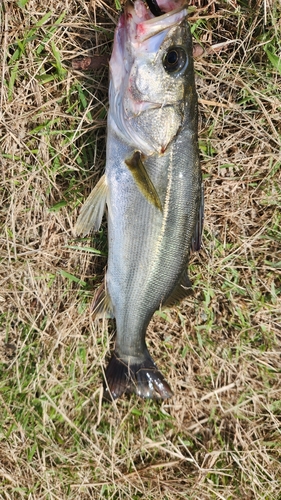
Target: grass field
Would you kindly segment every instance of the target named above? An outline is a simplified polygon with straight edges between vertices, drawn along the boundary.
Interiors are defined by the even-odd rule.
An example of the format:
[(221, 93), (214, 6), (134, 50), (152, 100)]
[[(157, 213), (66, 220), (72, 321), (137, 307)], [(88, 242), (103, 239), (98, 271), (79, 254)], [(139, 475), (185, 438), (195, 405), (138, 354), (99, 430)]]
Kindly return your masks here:
[[(202, 44), (206, 52), (195, 63), (200, 115), (200, 147), (205, 185), (205, 222), (202, 251), (191, 256), (190, 273), (195, 293), (177, 308), (156, 313), (149, 327), (148, 342), (151, 353), (173, 389), (175, 397), (163, 403), (123, 398), (112, 404), (102, 403), (102, 373), (113, 341), (114, 325), (105, 321), (91, 321), (89, 307), (94, 290), (103, 279), (107, 248), (106, 223), (94, 238), (76, 239), (72, 232), (81, 205), (104, 170), (108, 80), (107, 56), (111, 51), (114, 29), (118, 15), (114, 1), (86, 0), (3, 0), (1, 7), (1, 116), (0, 245), (0, 499), (10, 500), (162, 499), (281, 500), (281, 211), (281, 1), (217, 1), (193, 14), (191, 24), (195, 42)], [(72, 69), (75, 57), (103, 56), (93, 70)]]

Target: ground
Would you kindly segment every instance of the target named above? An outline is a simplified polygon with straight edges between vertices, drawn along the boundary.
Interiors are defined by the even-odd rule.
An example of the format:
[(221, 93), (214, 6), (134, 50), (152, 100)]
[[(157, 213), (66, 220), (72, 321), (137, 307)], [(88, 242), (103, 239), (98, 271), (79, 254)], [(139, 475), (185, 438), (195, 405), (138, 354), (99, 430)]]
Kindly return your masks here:
[[(195, 43), (200, 43), (205, 52), (195, 62), (196, 82), (199, 100), (199, 140), (205, 187), (205, 217), (202, 250), (192, 255), (189, 269), (195, 293), (178, 307), (156, 313), (147, 331), (150, 350), (174, 391), (174, 398), (162, 403), (125, 397), (112, 404), (102, 402), (102, 375), (113, 340), (114, 324), (106, 320), (92, 321), (89, 309), (95, 288), (102, 282), (107, 253), (106, 220), (98, 234), (90, 238), (75, 238), (73, 228), (82, 203), (104, 170), (105, 153), (108, 76), (107, 58), (111, 51), (114, 29), (119, 14), (114, 1), (4, 0), (1, 6), (1, 75), (0, 286), (0, 497), (4, 500), (109, 499), (280, 500), (281, 478), (281, 378), (281, 323), (280, 272), (281, 268), (280, 189), (281, 83), (280, 2), (216, 1), (205, 8), (201, 3), (190, 19)], [(93, 69), (77, 68), (76, 58), (99, 56)]]

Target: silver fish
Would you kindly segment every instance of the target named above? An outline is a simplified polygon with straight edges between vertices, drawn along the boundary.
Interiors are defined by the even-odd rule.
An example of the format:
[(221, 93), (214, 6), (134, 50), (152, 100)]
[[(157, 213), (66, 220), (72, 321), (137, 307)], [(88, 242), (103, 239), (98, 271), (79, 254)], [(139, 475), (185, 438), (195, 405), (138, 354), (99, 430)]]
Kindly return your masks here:
[(144, 398), (166, 399), (173, 394), (168, 384), (150, 356), (145, 341), (146, 330), (154, 312), (161, 307), (174, 304), (186, 296), (191, 285), (187, 275), (187, 265), (191, 246), (198, 247), (198, 235), (200, 224), (199, 210), (201, 195), (201, 174), (199, 160), (197, 129), (197, 98), (195, 89), (191, 34), (187, 19), (187, 9), (182, 7), (155, 18), (141, 0), (137, 0), (133, 5), (129, 2), (120, 18), (115, 34), (113, 51), (110, 63), (110, 79), (106, 161), (105, 173), (84, 204), (76, 224), (76, 234), (86, 234), (99, 229), (104, 211), (107, 204), (109, 254), (105, 284), (96, 292), (95, 305), (96, 314), (107, 312), (116, 319), (117, 332), (115, 349), (106, 371), (105, 398), (116, 398), (125, 393), (135, 393)]

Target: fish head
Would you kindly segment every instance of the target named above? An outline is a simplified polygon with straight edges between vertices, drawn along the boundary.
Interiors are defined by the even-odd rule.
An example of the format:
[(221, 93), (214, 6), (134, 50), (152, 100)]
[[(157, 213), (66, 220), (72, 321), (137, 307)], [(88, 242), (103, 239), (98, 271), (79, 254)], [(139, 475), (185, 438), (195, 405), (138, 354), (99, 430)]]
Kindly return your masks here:
[(188, 102), (195, 98), (195, 92), (191, 34), (187, 21), (187, 9), (182, 7), (155, 18), (141, 0), (136, 0), (135, 4), (128, 3), (120, 20), (115, 35), (114, 46), (110, 66), (111, 76), (109, 125), (135, 148), (148, 155), (156, 153), (163, 154), (179, 131), (184, 121)]

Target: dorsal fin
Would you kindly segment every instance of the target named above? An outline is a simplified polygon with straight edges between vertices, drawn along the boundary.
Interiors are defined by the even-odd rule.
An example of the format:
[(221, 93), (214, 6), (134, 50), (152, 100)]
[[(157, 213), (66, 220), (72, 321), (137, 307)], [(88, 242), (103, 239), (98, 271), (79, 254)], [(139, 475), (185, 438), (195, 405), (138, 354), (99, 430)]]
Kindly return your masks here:
[(202, 182), (201, 189), (200, 202), (198, 216), (193, 235), (191, 243), (191, 250), (194, 251), (199, 251), (201, 247), (201, 242), (203, 229), (204, 217), (204, 187)]
[(192, 284), (187, 274), (187, 271), (185, 270), (181, 278), (168, 298), (163, 304), (162, 307), (171, 307), (178, 303), (192, 293)]

